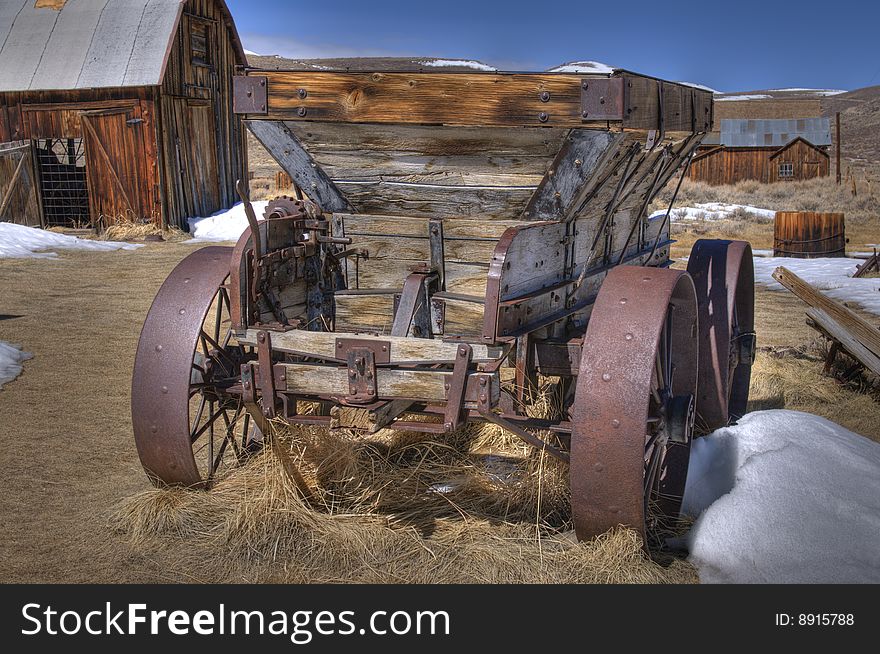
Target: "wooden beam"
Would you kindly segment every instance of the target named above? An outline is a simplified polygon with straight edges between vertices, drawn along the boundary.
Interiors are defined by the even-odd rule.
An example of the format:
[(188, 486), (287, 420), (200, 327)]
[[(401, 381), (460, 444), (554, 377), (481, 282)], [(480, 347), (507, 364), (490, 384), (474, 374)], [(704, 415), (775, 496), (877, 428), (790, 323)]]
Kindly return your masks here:
[[(309, 332), (297, 330), (272, 333), (272, 348), (280, 352), (335, 359), (339, 358), (337, 352), (337, 339), (344, 339), (348, 338), (390, 344), (390, 364), (398, 364), (408, 362), (452, 362), (456, 359), (458, 344), (435, 339), (383, 336), (377, 337), (368, 335), (334, 332)], [(472, 344), (472, 361), (492, 361), (501, 356), (503, 351), (501, 347)], [(238, 337), (238, 343), (256, 347), (258, 330), (249, 329), (245, 335)]]
[[(398, 369), (378, 367), (376, 371), (377, 395), (384, 400), (405, 399), (414, 401), (435, 402), (445, 402), (453, 373), (448, 371)], [(287, 363), (275, 365), (284, 369), (285, 382), (286, 386), (279, 389), (298, 395), (346, 397), (350, 392), (348, 371), (347, 367), (320, 366), (312, 364)], [(479, 378), (488, 373), (471, 372), (467, 376), (467, 385), (475, 392)], [(492, 382), (490, 404), (497, 404), (499, 392), (499, 384)]]
[(330, 72), (261, 70), (248, 73), (267, 77), (268, 95), (268, 119), (416, 124), (477, 125), (484, 126), (559, 126), (579, 127), (588, 125), (607, 129), (607, 121), (586, 123), (581, 114), (581, 81), (591, 76), (555, 74), (392, 72)]
[(248, 128), (297, 185), (326, 212), (352, 212), (352, 207), (342, 193), (310, 155), (291, 131), (280, 121), (252, 121), (247, 121)]
[(840, 303), (824, 295), (794, 273), (784, 267), (778, 267), (773, 273), (773, 278), (810, 306), (823, 311), (839, 325), (856, 339), (875, 356), (880, 357), (880, 330)]
[(847, 354), (861, 363), (875, 374), (880, 376), (880, 359), (864, 346), (843, 327), (823, 310), (816, 308), (807, 309), (806, 314), (817, 330), (824, 333), (838, 347), (843, 349)]

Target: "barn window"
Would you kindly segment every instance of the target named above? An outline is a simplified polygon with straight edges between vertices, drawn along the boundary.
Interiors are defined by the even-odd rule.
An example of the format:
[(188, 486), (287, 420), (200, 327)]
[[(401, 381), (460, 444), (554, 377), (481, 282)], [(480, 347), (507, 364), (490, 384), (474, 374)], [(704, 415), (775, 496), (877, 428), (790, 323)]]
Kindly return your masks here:
[(793, 163), (779, 163), (778, 174), (779, 178), (793, 178)]
[(209, 25), (205, 23), (201, 23), (194, 21), (191, 24), (190, 36), (191, 52), (191, 60), (193, 65), (206, 66), (210, 66), (209, 41)]

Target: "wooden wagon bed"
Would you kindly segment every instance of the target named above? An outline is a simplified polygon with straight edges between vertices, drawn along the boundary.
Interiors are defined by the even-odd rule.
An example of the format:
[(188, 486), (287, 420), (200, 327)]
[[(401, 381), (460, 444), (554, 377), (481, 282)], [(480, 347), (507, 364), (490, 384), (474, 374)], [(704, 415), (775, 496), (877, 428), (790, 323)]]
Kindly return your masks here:
[[(336, 292), (336, 331), (389, 331), (404, 277), (420, 266), (441, 266), (442, 288), (432, 296), (441, 324), (434, 324), (435, 332), (471, 339), (509, 337), (561, 311), (588, 307), (609, 267), (621, 263), (661, 265), (668, 260), (668, 224), (646, 219), (648, 204), (691, 154), (713, 121), (710, 92), (621, 71), (606, 75), (402, 72), (249, 71), (235, 82), (235, 110), (244, 114), (250, 129), (301, 190), (332, 217), (333, 236), (351, 239), (356, 255), (345, 259), (346, 290)], [(509, 255), (529, 262), (508, 273), (503, 267), (490, 275), (499, 240), (506, 234)], [(583, 326), (585, 317), (574, 315), (568, 326)]]

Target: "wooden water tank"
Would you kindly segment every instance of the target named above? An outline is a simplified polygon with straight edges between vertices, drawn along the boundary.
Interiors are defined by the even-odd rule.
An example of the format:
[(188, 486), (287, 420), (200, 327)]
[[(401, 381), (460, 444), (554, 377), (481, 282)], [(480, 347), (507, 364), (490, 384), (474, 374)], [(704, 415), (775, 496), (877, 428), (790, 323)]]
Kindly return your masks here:
[(845, 226), (843, 213), (802, 212), (777, 212), (775, 217), (774, 240), (774, 256), (802, 258), (845, 257)]

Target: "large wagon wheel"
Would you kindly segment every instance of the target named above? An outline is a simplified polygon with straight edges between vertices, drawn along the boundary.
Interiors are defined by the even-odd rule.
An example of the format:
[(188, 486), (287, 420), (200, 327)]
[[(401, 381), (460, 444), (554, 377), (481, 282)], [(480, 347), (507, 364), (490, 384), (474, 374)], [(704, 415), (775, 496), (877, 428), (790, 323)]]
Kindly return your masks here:
[(620, 524), (640, 531), (646, 545), (660, 538), (664, 527), (679, 514), (685, 485), (693, 426), (698, 361), (697, 310), (694, 286), (687, 272), (664, 269), (621, 266), (612, 269), (603, 283), (592, 311), (584, 340), (573, 408), (570, 476), (572, 512), (578, 539), (588, 539)]
[(253, 445), (256, 431), (238, 395), (229, 394), (224, 391), (240, 379), (240, 365), (251, 353), (234, 341), (229, 314), (229, 296), (224, 284), (229, 272), (231, 248), (211, 246), (201, 249), (188, 256), (173, 270), (160, 289), (145, 320), (137, 349), (132, 386), (132, 419), (136, 445), (142, 465), (153, 483), (205, 488)]
[(743, 241), (715, 240), (697, 240), (692, 249), (687, 268), (694, 281), (699, 305), (700, 346), (701, 350), (697, 402), (698, 427), (706, 432), (725, 426), (741, 417), (746, 411), (754, 350), (754, 270), (750, 244)]

